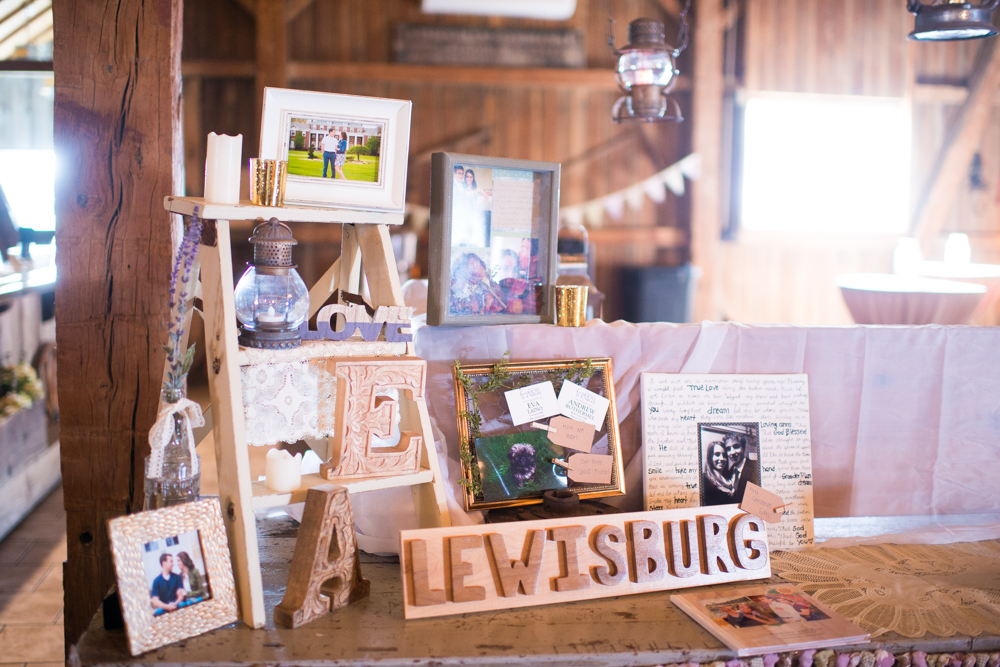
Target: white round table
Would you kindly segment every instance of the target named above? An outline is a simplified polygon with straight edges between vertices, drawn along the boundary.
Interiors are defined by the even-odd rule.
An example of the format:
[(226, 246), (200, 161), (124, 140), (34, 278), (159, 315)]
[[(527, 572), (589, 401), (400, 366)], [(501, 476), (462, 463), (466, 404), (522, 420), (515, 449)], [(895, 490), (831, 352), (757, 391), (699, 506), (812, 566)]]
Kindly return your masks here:
[(858, 273), (838, 276), (837, 281), (849, 310), (856, 323), (861, 324), (904, 325), (940, 324), (966, 324), (988, 291), (984, 285), (949, 280), (889, 274)]

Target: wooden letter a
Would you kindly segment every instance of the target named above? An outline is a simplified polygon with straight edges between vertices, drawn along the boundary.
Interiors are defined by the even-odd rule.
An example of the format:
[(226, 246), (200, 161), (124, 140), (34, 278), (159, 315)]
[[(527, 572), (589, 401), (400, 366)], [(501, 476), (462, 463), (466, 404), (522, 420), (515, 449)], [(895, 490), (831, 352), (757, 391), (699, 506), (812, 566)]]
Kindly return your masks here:
[(275, 624), (295, 629), (327, 613), (369, 595), (370, 583), (362, 578), (353, 518), (347, 489), (333, 485), (323, 485), (308, 489), (302, 521), (291, 564), (286, 592), (280, 604), (274, 608)]

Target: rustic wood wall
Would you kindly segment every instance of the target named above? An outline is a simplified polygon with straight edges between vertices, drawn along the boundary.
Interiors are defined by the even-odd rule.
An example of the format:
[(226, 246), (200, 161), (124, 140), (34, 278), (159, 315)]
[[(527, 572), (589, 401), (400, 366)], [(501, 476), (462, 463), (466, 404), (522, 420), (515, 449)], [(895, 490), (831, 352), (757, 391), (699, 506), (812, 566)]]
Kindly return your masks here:
[[(983, 42), (915, 43), (905, 40), (914, 23), (902, 0), (848, 0), (823, 4), (808, 0), (746, 0), (743, 86), (747, 92), (767, 91), (908, 97), (913, 101), (911, 204), (917, 206), (947, 132), (965, 96), (964, 91), (977, 52)], [(719, 269), (723, 314), (730, 319), (749, 322), (789, 322), (801, 324), (851, 324), (850, 316), (833, 281), (838, 274), (860, 271), (890, 272), (891, 257), (897, 238), (884, 236), (817, 237), (762, 233), (740, 235), (737, 241), (722, 243)], [(944, 239), (951, 230), (969, 233), (975, 262), (999, 261), (997, 187), (1000, 176), (1000, 113), (995, 108), (980, 148), (984, 189), (972, 188), (967, 178), (939, 232), (923, 249), (927, 259), (941, 259)]]
[[(690, 148), (689, 125), (619, 126), (610, 121), (610, 110), (618, 95), (612, 71), (615, 58), (606, 43), (608, 10), (605, 0), (579, 0), (577, 11), (568, 22), (551, 22), (494, 18), (423, 15), (414, 0), (313, 0), (290, 21), (287, 28), (288, 86), (298, 88), (413, 100), (408, 201), (425, 207), (429, 202), (430, 152), (442, 150), (562, 163), (562, 204), (574, 205), (632, 185), (686, 155)], [(202, 189), (205, 135), (210, 131), (244, 134), (244, 157), (256, 155), (259, 129), (254, 94), (256, 20), (237, 0), (204, 0), (186, 3), (183, 49), (187, 191), (199, 195)], [(576, 29), (584, 31), (587, 67), (539, 80), (529, 70), (478, 68), (422, 68), (419, 74), (391, 64), (394, 27), (401, 22), (440, 25)], [(621, 315), (617, 300), (619, 266), (684, 261), (689, 202), (670, 196), (662, 206), (647, 202), (639, 213), (627, 209), (622, 221), (606, 220), (605, 228), (595, 230), (598, 286), (609, 293), (608, 314), (613, 318)], [(658, 11), (648, 0), (614, 2), (618, 46), (625, 44), (627, 21)], [(654, 225), (677, 229), (679, 233), (651, 235), (641, 230)], [(678, 95), (686, 116), (690, 114), (689, 93)], [(667, 27), (668, 41), (677, 33), (675, 22)], [(689, 53), (682, 56), (682, 72), (688, 65)]]
[(107, 520), (143, 507), (143, 459), (148, 453), (148, 431), (155, 418), (163, 369), (172, 242), (170, 220), (162, 208), (163, 197), (181, 188), (179, 80), (181, 0), (165, 0), (151, 5), (140, 0), (120, 0), (115, 4), (54, 0), (55, 144), (62, 169), (56, 191), (58, 281), (56, 303), (62, 471), (68, 535), (68, 559), (64, 566), (66, 650), (74, 644), (115, 582), (107, 531)]

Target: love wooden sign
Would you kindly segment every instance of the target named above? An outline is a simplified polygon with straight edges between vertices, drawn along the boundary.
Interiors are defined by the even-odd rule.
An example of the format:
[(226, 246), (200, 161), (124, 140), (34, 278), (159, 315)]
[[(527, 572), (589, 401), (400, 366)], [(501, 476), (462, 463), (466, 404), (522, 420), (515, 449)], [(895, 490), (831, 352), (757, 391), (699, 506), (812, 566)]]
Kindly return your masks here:
[(766, 578), (771, 576), (765, 523), (759, 517), (744, 512), (734, 505), (695, 508), (404, 531), (400, 535), (405, 619), (422, 618), (470, 612), (514, 608)]

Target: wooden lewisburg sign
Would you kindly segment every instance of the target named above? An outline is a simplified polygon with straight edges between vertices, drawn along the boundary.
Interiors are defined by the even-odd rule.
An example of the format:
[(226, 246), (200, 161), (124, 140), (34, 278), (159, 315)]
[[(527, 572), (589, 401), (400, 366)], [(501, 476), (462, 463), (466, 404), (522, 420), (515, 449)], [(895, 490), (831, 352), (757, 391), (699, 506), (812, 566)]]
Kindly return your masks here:
[(405, 618), (410, 619), (565, 602), (765, 578), (771, 577), (765, 522), (739, 509), (737, 505), (720, 506), (402, 531), (400, 537)]

